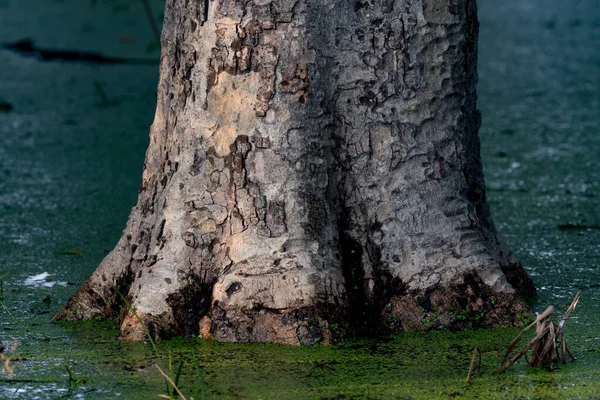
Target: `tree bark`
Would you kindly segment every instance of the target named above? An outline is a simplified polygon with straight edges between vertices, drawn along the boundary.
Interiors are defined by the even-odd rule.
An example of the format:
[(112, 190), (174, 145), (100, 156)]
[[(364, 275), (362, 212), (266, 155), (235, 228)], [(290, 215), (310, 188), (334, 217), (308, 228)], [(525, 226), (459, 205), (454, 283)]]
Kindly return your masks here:
[(146, 326), (155, 338), (199, 334), (207, 338), (236, 342), (326, 343), (359, 330), (450, 328), (518, 324), (517, 314), (529, 312), (524, 299), (536, 291), (517, 260), (496, 232), (486, 202), (478, 136), (480, 116), (476, 108), (477, 21), (475, 0), (218, 0), (168, 0), (165, 8), (158, 103), (138, 198), (119, 243), (55, 318), (120, 318), (122, 339), (144, 340)]

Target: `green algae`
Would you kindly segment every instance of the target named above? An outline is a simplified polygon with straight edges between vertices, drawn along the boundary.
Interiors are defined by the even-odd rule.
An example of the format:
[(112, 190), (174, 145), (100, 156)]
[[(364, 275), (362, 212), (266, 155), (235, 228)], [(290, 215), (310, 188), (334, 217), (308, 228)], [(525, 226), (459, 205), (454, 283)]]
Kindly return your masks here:
[[(182, 363), (180, 387), (185, 395), (200, 398), (298, 399), (355, 398), (385, 399), (392, 398), (566, 398), (591, 398), (600, 391), (600, 372), (597, 352), (582, 348), (582, 342), (575, 340), (572, 345), (578, 361), (556, 367), (552, 370), (529, 368), (520, 362), (505, 374), (492, 376), (500, 363), (503, 350), (520, 330), (504, 328), (454, 332), (440, 331), (403, 333), (384, 339), (355, 339), (331, 346), (294, 347), (271, 344), (229, 344), (190, 338), (158, 342), (156, 354), (149, 344), (116, 341), (117, 327), (110, 322), (51, 323), (52, 331), (64, 333), (47, 340), (21, 344), (21, 352), (26, 360), (17, 364), (17, 372), (14, 380), (2, 378), (0, 386), (17, 389), (22, 383), (52, 384), (71, 393), (84, 393), (86, 398), (104, 398), (120, 395), (130, 398), (147, 398), (166, 393), (165, 381), (151, 365), (156, 364), (166, 371)], [(468, 384), (466, 379), (472, 351), (476, 347), (482, 352), (482, 372), (474, 375)], [(73, 381), (63, 367), (68, 364), (78, 382)]]

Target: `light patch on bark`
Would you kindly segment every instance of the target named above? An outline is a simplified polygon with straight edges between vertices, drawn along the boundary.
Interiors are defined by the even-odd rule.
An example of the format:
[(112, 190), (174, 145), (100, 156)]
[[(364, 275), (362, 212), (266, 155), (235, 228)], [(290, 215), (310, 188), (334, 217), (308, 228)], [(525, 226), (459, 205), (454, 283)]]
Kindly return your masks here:
[(207, 145), (215, 147), (218, 156), (225, 157), (230, 151), (230, 147), (239, 134), (252, 134), (259, 124), (256, 114), (256, 96), (263, 83), (257, 73), (252, 73), (245, 75), (239, 75), (219, 74), (217, 82), (207, 97), (207, 113), (213, 123), (214, 136), (208, 138)]

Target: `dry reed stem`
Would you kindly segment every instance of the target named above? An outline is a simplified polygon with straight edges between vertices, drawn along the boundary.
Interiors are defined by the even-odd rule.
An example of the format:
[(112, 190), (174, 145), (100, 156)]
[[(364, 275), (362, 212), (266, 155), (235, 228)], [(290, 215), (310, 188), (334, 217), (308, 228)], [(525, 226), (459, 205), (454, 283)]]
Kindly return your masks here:
[(475, 357), (477, 353), (478, 356), (478, 367), (477, 372), (480, 373), (481, 367), (481, 352), (477, 349), (479, 348), (474, 348), (469, 370), (466, 380), (468, 383), (469, 381), (474, 367), (475, 361)]
[[(579, 290), (575, 297), (558, 324), (549, 320), (549, 317), (555, 309), (550, 305), (543, 313), (538, 315), (535, 321), (521, 331), (509, 346), (502, 361), (501, 366), (493, 375), (504, 372), (523, 356), (526, 357), (528, 365), (532, 367), (536, 367), (542, 365), (552, 365), (560, 356), (562, 363), (566, 363), (566, 357), (567, 353), (574, 361), (575, 359), (571, 352), (567, 347), (563, 329), (565, 322), (569, 319), (569, 315), (577, 305), (581, 294)], [(536, 336), (529, 342), (515, 355), (512, 358), (508, 359), (510, 355), (526, 331), (535, 325), (536, 327)], [(527, 360), (527, 352), (531, 349), (531, 355)]]
[(529, 366), (536, 367), (543, 364), (550, 364), (557, 358), (556, 339), (556, 325), (552, 322), (548, 321), (544, 321), (543, 325), (546, 329), (544, 330), (547, 334), (539, 334), (537, 337), (538, 339), (532, 350), (532, 356), (529, 362)]
[(554, 310), (554, 306), (549, 306), (543, 313), (538, 315), (534, 321), (520, 332), (517, 336), (511, 343), (508, 348), (502, 361), (503, 364), (514, 349), (524, 334), (532, 327), (536, 324), (536, 336), (539, 331), (537, 326), (540, 321), (548, 317)]
[(561, 325), (560, 327), (564, 326), (564, 322), (568, 319), (570, 313), (577, 305), (581, 295), (581, 291), (578, 291), (575, 296), (571, 304), (568, 308), (563, 317), (561, 320)]
[[(494, 375), (501, 373), (505, 371), (509, 368), (524, 355), (526, 354), (526, 352), (540, 340), (542, 336), (546, 334), (549, 329), (547, 326), (546, 328), (542, 330), (541, 334), (535, 337), (528, 343), (513, 357), (509, 360), (503, 363), (501, 367), (496, 371), (495, 370)], [(533, 355), (530, 360), (533, 359)]]

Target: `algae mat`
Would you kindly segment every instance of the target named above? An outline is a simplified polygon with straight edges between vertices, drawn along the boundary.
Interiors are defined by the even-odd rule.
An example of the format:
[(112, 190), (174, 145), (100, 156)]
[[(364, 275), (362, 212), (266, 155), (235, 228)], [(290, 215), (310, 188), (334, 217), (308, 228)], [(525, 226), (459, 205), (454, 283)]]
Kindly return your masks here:
[[(223, 344), (195, 339), (183, 339), (159, 343), (156, 356), (149, 344), (115, 342), (117, 331), (111, 323), (62, 323), (52, 327), (50, 334), (24, 344), (24, 361), (17, 363), (15, 377), (2, 383), (2, 394), (24, 398), (49, 398), (79, 396), (86, 398), (157, 398), (158, 394), (167, 393), (165, 384), (153, 366), (154, 362), (175, 376), (181, 362), (183, 366), (179, 384), (185, 395), (200, 399), (242, 398), (255, 399), (326, 399), (361, 398), (377, 399), (482, 398), (593, 398), (600, 390), (596, 350), (580, 346), (583, 342), (576, 340), (571, 344), (579, 360), (565, 366), (559, 366), (552, 371), (525, 368), (522, 363), (500, 376), (490, 375), (498, 367), (501, 356), (499, 343), (508, 343), (519, 330), (503, 329), (450, 332), (406, 333), (384, 341), (351, 341), (339, 345), (296, 348), (270, 344), (246, 345)], [(465, 380), (474, 346), (482, 351), (482, 370), (468, 384)]]

